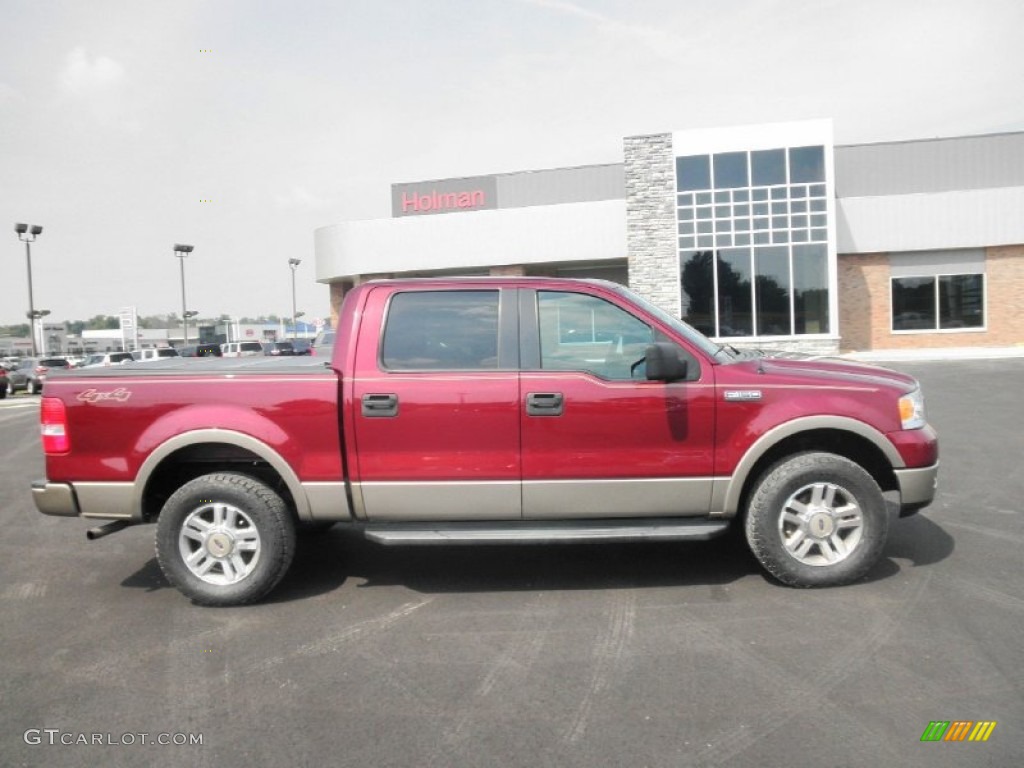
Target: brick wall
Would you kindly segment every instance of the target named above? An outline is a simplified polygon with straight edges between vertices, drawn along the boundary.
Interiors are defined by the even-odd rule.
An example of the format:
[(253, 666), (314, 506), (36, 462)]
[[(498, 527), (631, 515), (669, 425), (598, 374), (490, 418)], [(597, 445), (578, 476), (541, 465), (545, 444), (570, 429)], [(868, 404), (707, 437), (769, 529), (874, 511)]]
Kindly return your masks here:
[(891, 330), (890, 266), (888, 254), (839, 255), (839, 302), (841, 345), (843, 351), (986, 346), (1011, 346), (1024, 344), (1024, 245), (993, 247), (986, 249), (986, 269), (987, 329), (982, 331), (894, 334)]
[(490, 267), (489, 273), (491, 276), (502, 277), (514, 277), (523, 276), (527, 273), (525, 267), (521, 265), (503, 265)]
[(628, 269), (629, 286), (636, 292), (677, 317), (682, 315), (680, 290), (675, 202), (674, 156), (671, 134), (626, 137), (624, 142), (626, 189)]
[(1024, 244), (987, 248), (986, 286), (988, 306), (986, 343), (998, 346), (1011, 346), (1024, 344)]
[(839, 255), (838, 260), (838, 291), (840, 346), (843, 351), (853, 351), (875, 349), (881, 340), (874, 336), (874, 329), (883, 328), (887, 338), (890, 319), (889, 296), (889, 254), (867, 254)]

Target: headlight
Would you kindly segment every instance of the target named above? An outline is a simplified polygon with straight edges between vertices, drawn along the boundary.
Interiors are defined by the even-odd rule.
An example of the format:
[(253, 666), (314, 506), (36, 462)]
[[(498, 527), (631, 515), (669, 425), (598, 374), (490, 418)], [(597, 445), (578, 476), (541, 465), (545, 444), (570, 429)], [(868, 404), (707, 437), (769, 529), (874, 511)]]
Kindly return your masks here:
[(899, 398), (898, 407), (903, 430), (918, 429), (924, 427), (926, 423), (924, 399), (919, 387)]

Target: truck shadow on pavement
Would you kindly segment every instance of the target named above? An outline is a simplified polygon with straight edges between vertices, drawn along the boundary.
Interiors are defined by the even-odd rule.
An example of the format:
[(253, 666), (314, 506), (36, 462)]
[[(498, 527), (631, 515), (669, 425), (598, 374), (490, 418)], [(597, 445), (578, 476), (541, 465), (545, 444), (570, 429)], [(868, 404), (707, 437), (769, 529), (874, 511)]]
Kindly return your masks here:
[[(708, 542), (680, 542), (542, 545), (414, 546), (384, 547), (337, 528), (328, 532), (300, 537), (294, 562), (279, 586), (262, 602), (269, 604), (300, 600), (331, 592), (351, 581), (358, 588), (401, 586), (420, 593), (432, 594), (558, 590), (588, 590), (702, 586), (722, 586), (752, 576), (775, 583), (757, 564), (738, 530)], [(899, 561), (909, 560), (912, 567), (925, 567), (946, 559), (954, 550), (954, 539), (924, 514), (893, 522), (884, 556), (861, 583), (889, 579), (905, 569)], [(122, 586), (153, 591), (170, 587), (154, 558), (122, 582)]]

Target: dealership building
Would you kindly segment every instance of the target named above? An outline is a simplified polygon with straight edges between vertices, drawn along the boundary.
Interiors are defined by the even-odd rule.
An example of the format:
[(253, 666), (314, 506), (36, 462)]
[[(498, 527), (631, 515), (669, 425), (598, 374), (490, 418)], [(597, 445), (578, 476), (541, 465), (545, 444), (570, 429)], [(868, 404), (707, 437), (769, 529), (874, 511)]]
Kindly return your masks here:
[(716, 339), (739, 345), (822, 353), (941, 347), (1009, 347), (1024, 341), (1024, 132), (836, 146), (830, 119), (624, 137), (623, 162), (396, 184), (391, 187), (392, 218), (334, 223), (315, 232), (317, 280), (329, 285), (334, 319), (346, 292), (363, 281), (385, 277), (468, 275), (530, 275), (600, 278), (622, 283)]

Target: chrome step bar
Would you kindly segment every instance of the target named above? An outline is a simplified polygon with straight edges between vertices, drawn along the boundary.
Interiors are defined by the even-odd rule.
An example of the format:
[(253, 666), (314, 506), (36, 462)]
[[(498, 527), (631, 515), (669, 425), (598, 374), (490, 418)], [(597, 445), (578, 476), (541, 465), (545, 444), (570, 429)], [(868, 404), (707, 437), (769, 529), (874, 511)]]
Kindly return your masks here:
[(619, 542), (643, 540), (673, 541), (678, 540), (707, 540), (722, 534), (728, 529), (730, 521), (711, 521), (704, 519), (654, 519), (650, 520), (576, 521), (519, 521), (499, 522), (367, 523), (362, 528), (364, 536), (371, 541), (386, 545), (473, 544), (521, 544)]

